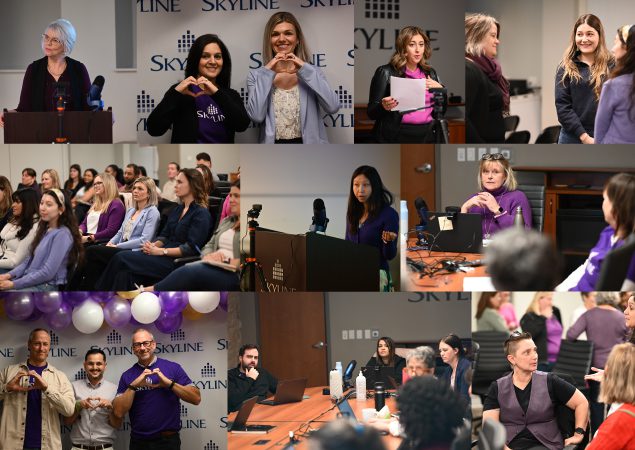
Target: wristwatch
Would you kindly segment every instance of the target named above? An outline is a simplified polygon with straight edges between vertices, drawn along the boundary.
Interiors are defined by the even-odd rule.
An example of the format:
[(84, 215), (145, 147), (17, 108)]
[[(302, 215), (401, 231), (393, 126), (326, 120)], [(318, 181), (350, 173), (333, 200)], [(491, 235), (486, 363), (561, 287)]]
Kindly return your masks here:
[(584, 435), (586, 431), (584, 431), (586, 430), (580, 427), (576, 427), (578, 428), (575, 428), (574, 433), (582, 435)]
[(166, 256), (168, 255), (168, 250), (169, 249), (165, 248), (163, 250), (163, 255)]

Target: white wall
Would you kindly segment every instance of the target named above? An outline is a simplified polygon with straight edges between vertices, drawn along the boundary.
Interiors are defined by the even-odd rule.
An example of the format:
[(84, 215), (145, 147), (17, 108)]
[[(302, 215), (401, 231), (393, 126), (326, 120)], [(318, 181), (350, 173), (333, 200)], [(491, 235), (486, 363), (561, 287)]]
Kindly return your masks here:
[[(61, 17), (68, 19), (77, 30), (77, 41), (74, 49), (70, 56), (84, 63), (87, 68), (91, 81), (98, 75), (104, 76), (105, 82), (102, 97), (106, 107), (112, 107), (114, 115), (113, 142), (136, 141), (136, 122), (135, 99), (137, 84), (135, 70), (117, 70), (115, 48), (115, 11), (114, 2), (95, 0), (58, 0), (61, 10)], [(26, 65), (18, 70), (0, 72), (0, 107), (14, 109), (18, 104)], [(36, 43), (29, 41), (29, 47), (22, 50), (26, 55), (29, 62), (43, 57), (38, 38)], [(13, 8), (7, 11), (10, 20), (24, 22), (31, 20), (29, 15), (24, 15), (20, 8)], [(50, 17), (39, 27), (38, 36), (43, 32), (46, 25), (59, 17)], [(12, 41), (12, 36), (6, 34), (6, 30), (1, 30), (0, 39)], [(0, 139), (4, 140), (4, 130), (0, 128)]]

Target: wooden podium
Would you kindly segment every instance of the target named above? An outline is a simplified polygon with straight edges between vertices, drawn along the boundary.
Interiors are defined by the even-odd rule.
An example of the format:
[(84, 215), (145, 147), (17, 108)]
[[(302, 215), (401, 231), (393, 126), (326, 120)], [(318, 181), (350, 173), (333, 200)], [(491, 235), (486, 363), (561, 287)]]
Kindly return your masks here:
[[(293, 235), (277, 232), (256, 230), (256, 257), (261, 264), (270, 292), (291, 291), (379, 291), (379, 251), (374, 247), (316, 233), (308, 233), (304, 235)], [(257, 281), (257, 290), (262, 291), (261, 283)]]
[[(4, 144), (27, 143), (55, 143), (58, 136), (59, 119), (58, 112), (26, 112), (6, 111), (4, 115), (5, 124), (4, 137)], [(63, 137), (67, 138), (67, 143), (113, 143), (112, 132), (112, 111), (64, 111), (61, 118)]]

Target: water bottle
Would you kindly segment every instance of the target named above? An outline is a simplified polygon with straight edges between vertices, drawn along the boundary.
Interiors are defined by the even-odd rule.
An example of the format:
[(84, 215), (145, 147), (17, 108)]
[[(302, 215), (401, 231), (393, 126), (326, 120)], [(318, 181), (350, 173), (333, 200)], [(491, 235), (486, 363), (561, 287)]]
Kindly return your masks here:
[(513, 222), (515, 227), (523, 229), (525, 228), (525, 223), (523, 215), (522, 207), (518, 206), (516, 209), (514, 217), (514, 222)]
[(365, 401), (366, 399), (366, 379), (360, 370), (358, 377), (356, 379), (356, 397), (358, 401)]
[(341, 378), (343, 374), (342, 366), (342, 363), (339, 361), (337, 361), (335, 365), (335, 371), (336, 369), (339, 373), (340, 375)]
[(376, 411), (380, 411), (385, 405), (385, 396), (386, 394), (384, 384), (383, 382), (376, 382), (375, 385), (375, 394), (374, 398), (375, 402), (375, 409)]
[(329, 381), (330, 395), (332, 399), (338, 400), (343, 397), (342, 377), (341, 373), (336, 369), (329, 372)]

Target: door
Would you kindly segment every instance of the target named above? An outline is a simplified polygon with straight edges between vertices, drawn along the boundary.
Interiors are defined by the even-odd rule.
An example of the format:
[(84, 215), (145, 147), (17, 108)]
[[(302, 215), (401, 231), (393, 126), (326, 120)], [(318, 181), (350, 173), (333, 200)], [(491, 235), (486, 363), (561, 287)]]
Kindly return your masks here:
[(430, 211), (436, 211), (435, 197), (436, 199), (435, 178), (436, 165), (435, 162), (435, 148), (434, 144), (401, 144), (401, 200), (407, 200), (409, 229), (413, 229), (419, 222), (419, 218), (414, 206), (414, 202), (417, 197), (423, 198), (427, 204)]
[(259, 293), (258, 298), (260, 357), (262, 366), (279, 379), (287, 379), (307, 377), (307, 387), (328, 385), (327, 376), (328, 371), (326, 347), (326, 331), (324, 294), (320, 292), (279, 292), (277, 293)]

